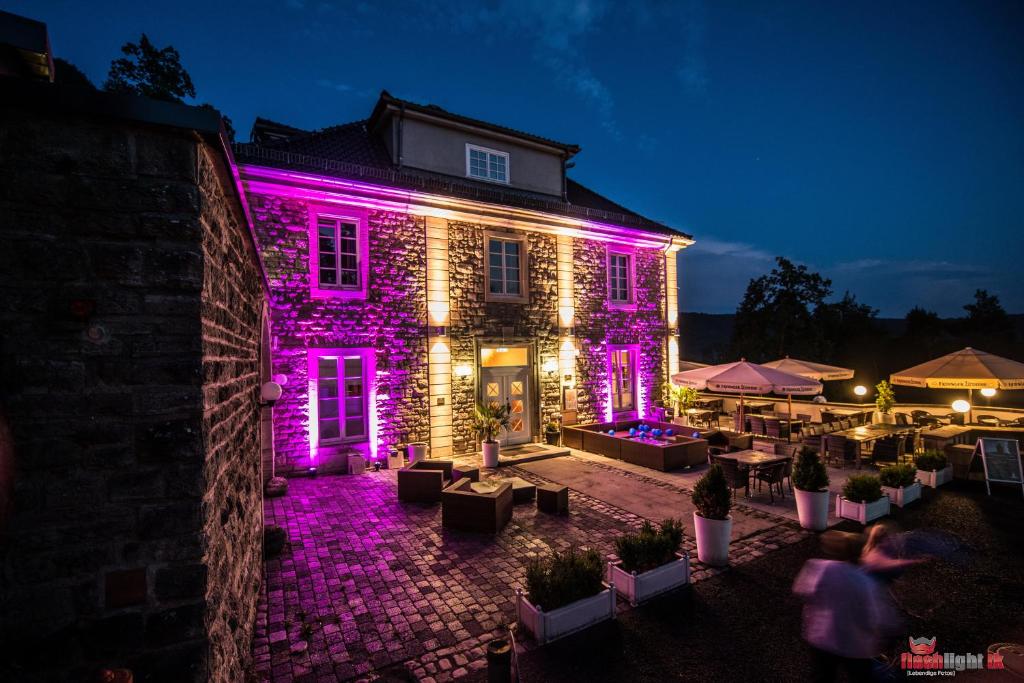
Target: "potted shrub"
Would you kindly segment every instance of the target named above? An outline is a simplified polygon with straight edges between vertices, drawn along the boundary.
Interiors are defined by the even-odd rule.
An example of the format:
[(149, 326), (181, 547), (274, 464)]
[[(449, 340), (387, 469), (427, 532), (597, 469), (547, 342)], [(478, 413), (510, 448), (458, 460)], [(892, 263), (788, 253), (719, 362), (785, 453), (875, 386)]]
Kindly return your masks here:
[(934, 450), (927, 450), (916, 458), (916, 477), (923, 485), (935, 488), (952, 480), (952, 467), (949, 463), (946, 455), (940, 451)]
[(876, 400), (875, 398), (876, 410), (873, 420), (876, 423), (895, 424), (895, 416), (891, 413), (895, 404), (895, 394), (887, 380), (882, 380), (876, 386)]
[(815, 451), (806, 447), (801, 450), (795, 461), (791, 476), (800, 524), (803, 528), (818, 531), (827, 529), (829, 508), (829, 479), (826, 468)]
[(696, 509), (693, 515), (699, 560), (710, 565), (724, 565), (728, 563), (728, 553), (732, 524), (732, 519), (729, 514), (731, 507), (731, 495), (720, 465), (714, 464), (695, 484), (691, 499)]
[(683, 526), (681, 520), (671, 519), (663, 520), (658, 531), (646, 520), (638, 533), (624, 535), (615, 541), (619, 561), (608, 566), (608, 582), (634, 606), (655, 596), (689, 583), (690, 576), (688, 555), (679, 552), (683, 537)]
[(851, 475), (844, 486), (841, 494), (837, 495), (836, 512), (838, 517), (854, 520), (864, 524), (889, 514), (890, 508), (890, 499), (882, 493), (881, 484), (878, 476), (867, 474)]
[(560, 441), (560, 437), (561, 433), (559, 425), (557, 421), (552, 420), (548, 422), (545, 428), (545, 442), (549, 445), (557, 446)]
[(580, 552), (571, 549), (565, 553), (556, 553), (548, 558), (530, 560), (526, 573), (527, 593), (517, 590), (516, 603), (517, 621), (540, 643), (546, 643), (610, 618), (615, 618), (615, 587), (603, 584), (604, 569), (601, 557), (594, 549)]
[(912, 464), (898, 464), (885, 467), (880, 470), (879, 477), (883, 491), (889, 498), (891, 502), (901, 508), (905, 505), (920, 499), (921, 495), (921, 484), (916, 481), (916, 467)]
[(496, 438), (501, 431), (508, 428), (510, 423), (509, 406), (494, 404), (486, 405), (478, 404), (475, 409), (473, 424), (477, 437), (481, 440), (483, 460), (483, 466), (489, 468), (497, 468), (500, 446)]

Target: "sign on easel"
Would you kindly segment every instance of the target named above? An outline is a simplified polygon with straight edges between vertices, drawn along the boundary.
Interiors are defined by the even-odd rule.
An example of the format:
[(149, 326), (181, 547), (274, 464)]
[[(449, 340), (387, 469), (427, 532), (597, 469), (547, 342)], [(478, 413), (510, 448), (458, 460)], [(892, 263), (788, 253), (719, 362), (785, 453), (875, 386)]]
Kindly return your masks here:
[(984, 467), (987, 492), (991, 494), (990, 482), (996, 482), (1020, 485), (1024, 494), (1024, 475), (1021, 464), (1019, 442), (1015, 439), (987, 438), (982, 437), (977, 440), (974, 456), (980, 456)]

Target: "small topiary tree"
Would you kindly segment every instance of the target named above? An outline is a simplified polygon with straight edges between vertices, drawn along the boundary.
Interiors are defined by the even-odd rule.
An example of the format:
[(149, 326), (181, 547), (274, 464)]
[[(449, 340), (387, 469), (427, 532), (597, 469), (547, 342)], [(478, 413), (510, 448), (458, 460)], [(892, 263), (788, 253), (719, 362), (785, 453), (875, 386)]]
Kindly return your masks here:
[(877, 410), (883, 414), (889, 414), (892, 410), (895, 404), (895, 394), (887, 380), (882, 380), (876, 386), (876, 397), (875, 401)]
[(843, 497), (849, 501), (859, 503), (872, 502), (882, 497), (881, 483), (878, 476), (865, 474), (863, 475), (851, 475), (847, 481), (843, 488)]
[(705, 519), (724, 520), (728, 518), (732, 503), (730, 491), (720, 464), (714, 464), (709, 469), (696, 483), (692, 495), (692, 500), (698, 514)]
[(804, 447), (798, 455), (792, 473), (792, 481), (794, 488), (804, 491), (816, 492), (826, 490), (829, 484), (829, 477), (825, 466), (818, 455), (814, 450)]
[(897, 464), (884, 467), (880, 470), (879, 477), (881, 484), (884, 486), (895, 488), (907, 487), (913, 484), (916, 478), (916, 466), (911, 464)]

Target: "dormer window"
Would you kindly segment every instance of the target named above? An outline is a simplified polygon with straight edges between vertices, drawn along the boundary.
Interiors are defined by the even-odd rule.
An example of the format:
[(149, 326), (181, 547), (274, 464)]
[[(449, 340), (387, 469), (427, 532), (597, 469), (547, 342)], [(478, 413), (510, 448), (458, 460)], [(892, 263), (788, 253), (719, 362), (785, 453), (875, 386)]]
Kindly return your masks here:
[(498, 151), (474, 145), (466, 144), (467, 177), (508, 184), (509, 180), (509, 157), (508, 153)]

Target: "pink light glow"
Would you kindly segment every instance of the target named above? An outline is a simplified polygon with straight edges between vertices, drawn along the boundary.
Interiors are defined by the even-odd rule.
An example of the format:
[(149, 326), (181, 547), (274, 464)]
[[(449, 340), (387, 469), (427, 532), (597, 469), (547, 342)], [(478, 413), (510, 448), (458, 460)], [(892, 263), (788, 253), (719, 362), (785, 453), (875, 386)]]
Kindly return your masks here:
[[(366, 299), (369, 266), (368, 210), (348, 206), (343, 209), (337, 206), (310, 205), (308, 219), (309, 241), (309, 259), (310, 293), (313, 298)], [(359, 287), (354, 289), (345, 289), (319, 286), (319, 271), (318, 227), (317, 220), (320, 216), (350, 221), (357, 224), (357, 239), (359, 279)]]
[[(379, 418), (379, 409), (376, 391), (377, 383), (376, 374), (376, 352), (370, 348), (309, 348), (307, 352), (309, 436), (310, 465), (315, 466), (321, 453), (331, 453), (359, 443), (367, 443), (368, 452), (372, 460), (376, 458), (378, 450)], [(362, 358), (363, 370), (364, 393), (368, 398), (366, 402), (368, 431), (368, 442), (348, 442), (333, 444), (320, 444), (319, 432), (318, 377), (318, 362), (321, 357), (340, 357), (357, 355)], [(339, 386), (339, 397), (344, 389)]]

